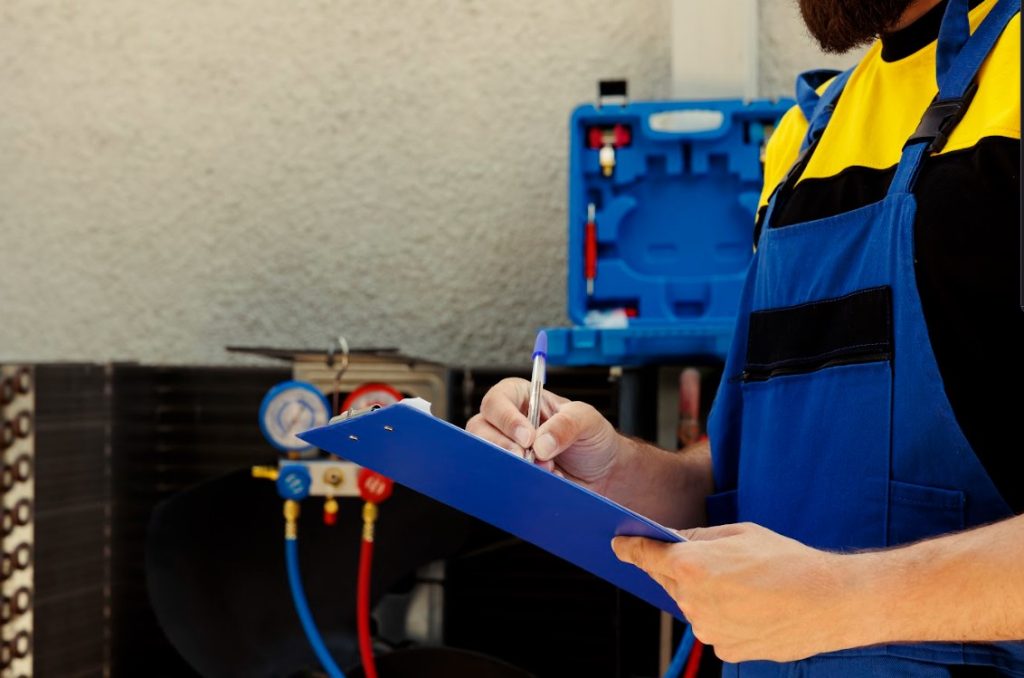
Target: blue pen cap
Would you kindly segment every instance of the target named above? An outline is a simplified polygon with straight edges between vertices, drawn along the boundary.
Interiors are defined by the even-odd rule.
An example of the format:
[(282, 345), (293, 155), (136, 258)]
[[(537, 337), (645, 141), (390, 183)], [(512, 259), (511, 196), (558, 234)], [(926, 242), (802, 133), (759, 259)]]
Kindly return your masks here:
[(538, 332), (535, 343), (532, 359), (535, 359), (539, 356), (543, 357), (546, 361), (547, 358), (548, 344), (546, 331), (542, 330)]

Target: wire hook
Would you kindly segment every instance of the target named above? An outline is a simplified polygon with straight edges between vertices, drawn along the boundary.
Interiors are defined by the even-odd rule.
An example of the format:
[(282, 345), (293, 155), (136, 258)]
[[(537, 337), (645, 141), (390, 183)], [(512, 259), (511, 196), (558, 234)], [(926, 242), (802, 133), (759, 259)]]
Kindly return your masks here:
[(341, 379), (343, 375), (348, 369), (350, 352), (348, 343), (344, 336), (337, 336), (337, 348), (332, 344), (328, 350), (327, 361), (329, 367), (334, 367), (335, 353), (338, 347), (341, 351), (341, 364), (335, 373), (332, 400), (333, 416), (340, 414), (339, 409), (339, 402)]

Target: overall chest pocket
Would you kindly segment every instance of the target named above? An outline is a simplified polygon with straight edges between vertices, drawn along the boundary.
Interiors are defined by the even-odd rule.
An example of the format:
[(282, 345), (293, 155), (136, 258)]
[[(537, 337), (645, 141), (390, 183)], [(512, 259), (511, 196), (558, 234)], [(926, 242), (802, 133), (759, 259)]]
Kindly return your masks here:
[(736, 518), (758, 523), (815, 547), (842, 549), (884, 546), (886, 542), (886, 519), (892, 431), (892, 309), (890, 288), (877, 286), (842, 297), (797, 306), (754, 312), (750, 317), (746, 364), (742, 377), (743, 408)]

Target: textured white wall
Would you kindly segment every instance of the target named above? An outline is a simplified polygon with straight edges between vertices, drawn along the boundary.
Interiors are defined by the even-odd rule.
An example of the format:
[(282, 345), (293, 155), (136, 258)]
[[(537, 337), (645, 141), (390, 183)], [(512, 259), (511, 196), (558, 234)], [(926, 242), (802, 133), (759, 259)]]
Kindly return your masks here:
[[(0, 18), (0, 359), (134, 360), (176, 363), (229, 363), (224, 344), (323, 345), (339, 331), (355, 346), (398, 346), (409, 353), (456, 364), (523, 363), (537, 326), (564, 323), (566, 121), (573, 105), (592, 99), (598, 77), (628, 76), (633, 98), (662, 98), (670, 91), (669, 1), (527, 0), (245, 0), (150, 2), (131, 0), (4, 2)], [(817, 59), (786, 0), (766, 0), (763, 11), (762, 80), (765, 94), (789, 93), (793, 70)]]
[(802, 71), (819, 68), (845, 69), (854, 64), (862, 54), (862, 50), (840, 56), (823, 54), (810, 36), (801, 20), (796, 0), (758, 0), (760, 11), (760, 66), (759, 71), (761, 92), (762, 96), (793, 96), (795, 77)]

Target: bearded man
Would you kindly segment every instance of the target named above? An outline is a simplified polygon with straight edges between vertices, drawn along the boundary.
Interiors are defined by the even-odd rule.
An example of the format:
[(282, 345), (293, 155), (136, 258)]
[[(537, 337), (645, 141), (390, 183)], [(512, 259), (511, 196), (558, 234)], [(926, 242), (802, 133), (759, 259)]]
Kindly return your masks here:
[(1024, 536), (1021, 414), (1024, 410), (1024, 315), (1019, 306), (1020, 0), (798, 0), (808, 29), (826, 51), (841, 52), (875, 41), (858, 65), (844, 74), (813, 72), (798, 79), (798, 105), (783, 118), (767, 149), (764, 194), (755, 229), (755, 245), (732, 348), (708, 425), (710, 442), (674, 454), (620, 435), (591, 406), (544, 393), (544, 420), (535, 431), (524, 415), (529, 384), (509, 379), (492, 388), (467, 429), (517, 454), (532, 447), (539, 464), (677, 529), (689, 540), (675, 546), (639, 538), (617, 538), (612, 546), (619, 557), (643, 569), (669, 592), (702, 640), (726, 661), (725, 676), (778, 677), (906, 676), (912, 678), (1024, 675)]

